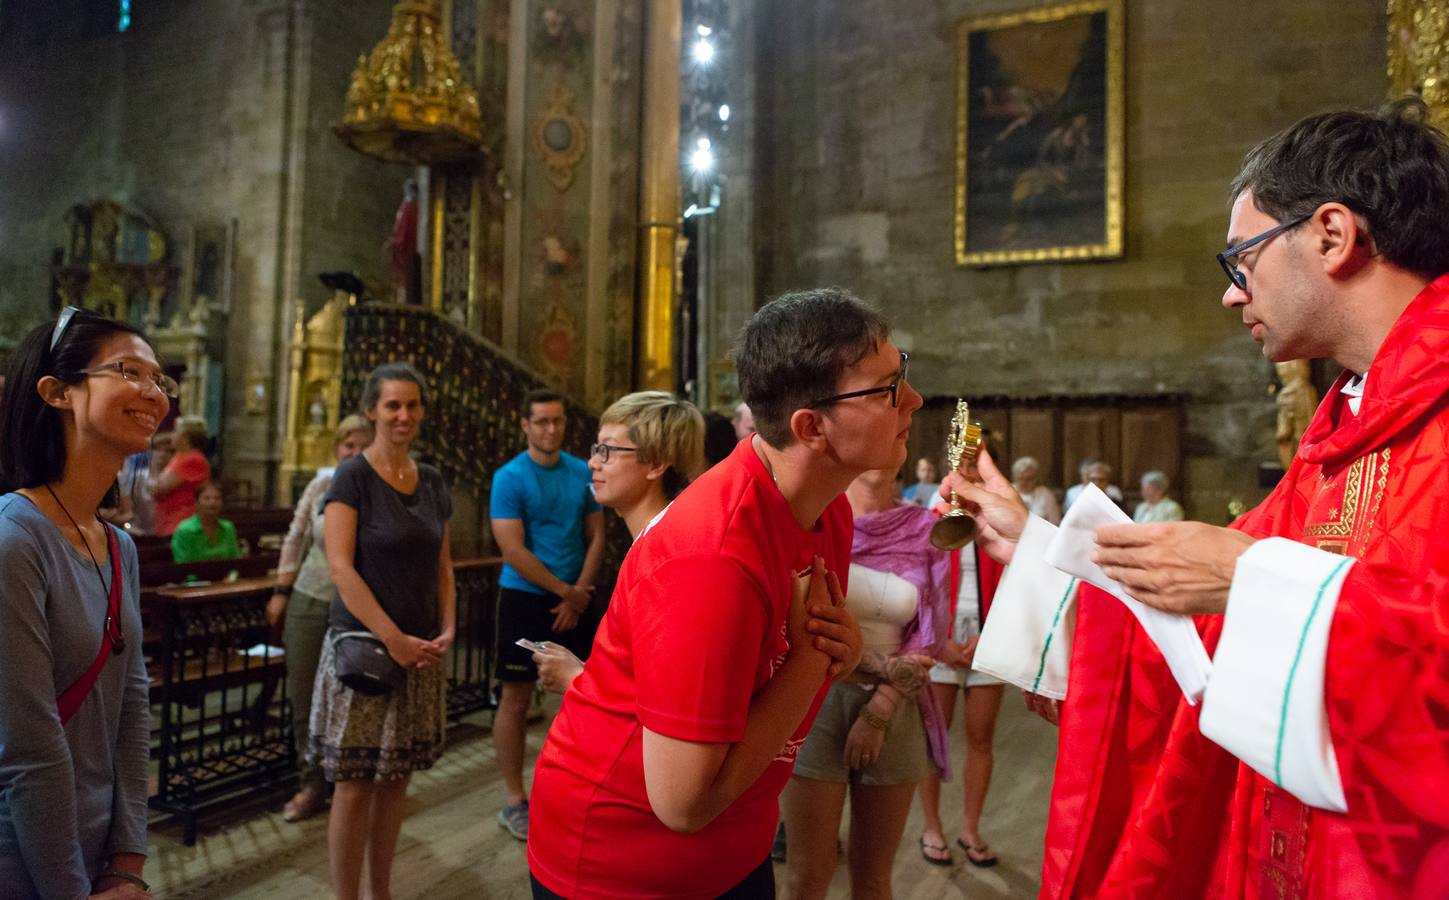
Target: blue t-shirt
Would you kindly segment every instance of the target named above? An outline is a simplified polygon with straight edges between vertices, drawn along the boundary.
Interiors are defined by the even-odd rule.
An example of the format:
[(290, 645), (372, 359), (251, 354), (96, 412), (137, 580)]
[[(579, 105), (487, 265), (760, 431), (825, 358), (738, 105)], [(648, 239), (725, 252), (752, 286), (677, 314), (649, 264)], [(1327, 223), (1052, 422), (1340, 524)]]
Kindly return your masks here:
[[(585, 555), (584, 520), (587, 515), (601, 510), (591, 490), (591, 475), (585, 461), (566, 453), (561, 453), (559, 463), (551, 468), (538, 465), (525, 450), (496, 471), (491, 485), (490, 519), (515, 519), (524, 522), (524, 546), (556, 577), (572, 585), (581, 573)], [(512, 567), (504, 564), (500, 578), (501, 587), (546, 594), (551, 592), (528, 581)]]

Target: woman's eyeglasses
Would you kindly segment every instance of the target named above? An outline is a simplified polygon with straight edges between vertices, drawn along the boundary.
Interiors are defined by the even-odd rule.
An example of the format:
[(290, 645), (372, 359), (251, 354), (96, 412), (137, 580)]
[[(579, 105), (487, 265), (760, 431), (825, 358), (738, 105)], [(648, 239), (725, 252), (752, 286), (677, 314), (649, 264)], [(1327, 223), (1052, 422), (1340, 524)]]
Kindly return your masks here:
[(807, 404), (806, 408), (814, 409), (843, 400), (883, 393), (889, 393), (891, 408), (897, 408), (898, 402), (899, 385), (906, 381), (909, 361), (908, 353), (900, 351), (900, 368), (893, 381), (888, 385), (849, 392), (835, 395), (815, 400)]
[(638, 448), (612, 445), (601, 443), (596, 443), (590, 446), (590, 456), (599, 456), (602, 463), (608, 463), (611, 453), (637, 452)]
[(126, 361), (119, 361), (83, 371), (79, 374), (90, 376), (117, 374), (125, 381), (142, 391), (150, 384), (169, 399), (179, 397), (179, 385), (176, 380), (162, 372), (148, 370), (137, 364)]

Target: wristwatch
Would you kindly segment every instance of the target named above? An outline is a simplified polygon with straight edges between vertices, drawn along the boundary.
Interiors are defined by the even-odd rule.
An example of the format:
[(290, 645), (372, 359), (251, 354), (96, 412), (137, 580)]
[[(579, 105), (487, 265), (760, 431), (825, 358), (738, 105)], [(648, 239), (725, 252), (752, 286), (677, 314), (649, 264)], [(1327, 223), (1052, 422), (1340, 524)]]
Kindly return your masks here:
[(273, 595), (278, 594), (289, 598), (293, 592), (293, 585), (287, 585), (279, 584), (274, 586)]
[(129, 873), (112, 870), (108, 870), (102, 872), (98, 877), (97, 881), (109, 878), (114, 878), (122, 880), (132, 884), (144, 891), (149, 893), (151, 889), (150, 885), (143, 879), (139, 876)]

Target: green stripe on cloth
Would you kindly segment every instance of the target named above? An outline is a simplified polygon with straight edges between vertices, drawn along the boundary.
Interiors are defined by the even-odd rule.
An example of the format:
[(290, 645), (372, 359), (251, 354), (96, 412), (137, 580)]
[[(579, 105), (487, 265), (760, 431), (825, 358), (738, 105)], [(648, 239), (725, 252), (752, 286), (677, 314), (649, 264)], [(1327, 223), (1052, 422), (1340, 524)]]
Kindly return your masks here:
[(1289, 702), (1296, 673), (1299, 666), (1309, 630), (1317, 614), (1326, 590), (1346, 567), (1355, 560), (1345, 557), (1333, 570), (1320, 586), (1309, 612), (1298, 641), (1293, 660), (1290, 667), (1281, 705), (1280, 718), (1277, 734), (1274, 767), (1275, 773), (1274, 782), (1281, 787), (1283, 783), (1282, 772), (1282, 759)]
[(1051, 643), (1064, 612), (1077, 586), (1078, 582), (1076, 578), (1072, 578), (1059, 602), (1040, 657), (1038, 672), (1033, 682), (1032, 693), (1037, 693), (1037, 689), (1043, 676), (1048, 653)]

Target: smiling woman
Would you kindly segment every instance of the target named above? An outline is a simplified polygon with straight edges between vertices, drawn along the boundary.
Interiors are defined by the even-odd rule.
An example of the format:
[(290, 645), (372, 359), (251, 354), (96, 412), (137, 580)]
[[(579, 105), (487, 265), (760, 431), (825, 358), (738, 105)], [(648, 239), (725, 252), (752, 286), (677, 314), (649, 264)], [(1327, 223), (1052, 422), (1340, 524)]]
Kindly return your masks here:
[(134, 545), (124, 532), (103, 523), (96, 515), (127, 455), (146, 449), (176, 387), (162, 373), (152, 346), (136, 328), (70, 307), (54, 322), (39, 326), (24, 339), (7, 372), (0, 416), (0, 481), (12, 491), (0, 497), (0, 658), (5, 659), (5, 677), (0, 680), (0, 857), (0, 880), (8, 897), (99, 896), (115, 899), (143, 895), (142, 869), (146, 851), (148, 723), (147, 677), (141, 652), (138, 572)]

